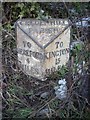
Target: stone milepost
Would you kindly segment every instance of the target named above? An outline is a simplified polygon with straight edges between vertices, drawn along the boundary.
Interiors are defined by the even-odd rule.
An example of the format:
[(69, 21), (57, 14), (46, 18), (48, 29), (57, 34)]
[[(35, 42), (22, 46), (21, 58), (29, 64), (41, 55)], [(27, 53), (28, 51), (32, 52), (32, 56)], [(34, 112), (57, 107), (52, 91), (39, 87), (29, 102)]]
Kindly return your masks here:
[(64, 65), (68, 62), (69, 58), (69, 53), (70, 35), (70, 26), (68, 20), (64, 19), (52, 19), (48, 20), (48, 22), (40, 20), (34, 19), (21, 19), (23, 20), (18, 20), (16, 23), (17, 42), (17, 48), (18, 58), (18, 62), (19, 66), (24, 73), (36, 78), (43, 80), (46, 76), (57, 70), (63, 65)]

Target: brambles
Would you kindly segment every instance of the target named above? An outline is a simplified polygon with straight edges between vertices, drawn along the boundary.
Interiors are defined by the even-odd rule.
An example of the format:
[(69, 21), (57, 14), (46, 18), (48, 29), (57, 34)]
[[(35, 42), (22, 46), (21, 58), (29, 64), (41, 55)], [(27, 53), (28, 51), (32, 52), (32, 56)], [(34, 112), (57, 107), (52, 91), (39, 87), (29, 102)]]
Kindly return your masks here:
[[(75, 40), (74, 41), (79, 44), (74, 44), (74, 46), (71, 51), (71, 56), (70, 58), (71, 62), (70, 67), (62, 66), (58, 72), (56, 72), (47, 79), (47, 81), (41, 82), (38, 80), (34, 78), (32, 78), (22, 73), (18, 67), (17, 63), (16, 48), (16, 43), (15, 32), (14, 23), (15, 23), (17, 19), (27, 18), (36, 18), (40, 19), (53, 18), (53, 17), (58, 18), (65, 18), (69, 17), (71, 21), (73, 24), (83, 17), (85, 17), (86, 13), (88, 14), (89, 3), (64, 3), (66, 4), (61, 3), (3, 3), (3, 5), (4, 13), (2, 17), (5, 16), (3, 20), (2, 26), (3, 28), (3, 39), (2, 43), (3, 47), (3, 62), (4, 74), (3, 82), (5, 82), (6, 87), (3, 91), (3, 97), (2, 95), (3, 103), (3, 117), (7, 117), (16, 118), (16, 117), (25, 118), (33, 116), (33, 117), (38, 113), (36, 112), (42, 111), (46, 112), (46, 116), (50, 117), (54, 116), (58, 116), (62, 118), (90, 118), (89, 112), (90, 114), (89, 106), (88, 108), (89, 102), (87, 96), (87, 90), (88, 82), (87, 84), (88, 79), (87, 77), (89, 73), (89, 68), (88, 70), (90, 52), (89, 52), (87, 36), (85, 33), (85, 30), (88, 35), (87, 30), (88, 29), (83, 29), (81, 26), (79, 30), (76, 25), (72, 28), (73, 30), (71, 35), (72, 37), (71, 41)], [(54, 87), (57, 86), (57, 81), (65, 78), (70, 78), (72, 84), (68, 90), (67, 89), (68, 94), (65, 100), (63, 101), (56, 98)], [(43, 96), (43, 98), (42, 99), (42, 94), (48, 96), (48, 97)], [(28, 46), (30, 47), (30, 43)], [(49, 95), (45, 94), (48, 93)], [(69, 75), (67, 74), (70, 73)]]

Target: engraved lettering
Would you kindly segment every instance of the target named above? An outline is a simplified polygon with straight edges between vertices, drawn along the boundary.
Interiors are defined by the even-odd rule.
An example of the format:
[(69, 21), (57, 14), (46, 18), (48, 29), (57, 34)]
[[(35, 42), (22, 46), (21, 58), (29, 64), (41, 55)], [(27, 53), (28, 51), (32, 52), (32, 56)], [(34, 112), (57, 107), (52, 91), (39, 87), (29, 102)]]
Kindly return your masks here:
[(60, 58), (56, 58), (58, 59), (55, 59), (55, 63), (56, 65), (60, 63)]
[(56, 50), (58, 48), (59, 42), (54, 43), (56, 44)]

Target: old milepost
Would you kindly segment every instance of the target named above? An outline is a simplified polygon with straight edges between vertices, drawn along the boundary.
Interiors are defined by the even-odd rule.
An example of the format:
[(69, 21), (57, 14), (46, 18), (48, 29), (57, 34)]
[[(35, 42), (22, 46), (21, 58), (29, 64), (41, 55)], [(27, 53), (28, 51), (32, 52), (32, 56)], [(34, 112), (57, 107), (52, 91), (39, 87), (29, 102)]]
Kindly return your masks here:
[(48, 22), (42, 20), (32, 19), (21, 19), (23, 20), (18, 20), (16, 23), (17, 44), (18, 63), (18, 64), (20, 68), (24, 73), (36, 78), (42, 80), (42, 81), (46, 79), (46, 75), (47, 76), (53, 72), (58, 70), (61, 66), (66, 64), (68, 62), (69, 58), (69, 53), (70, 35), (70, 28), (69, 21), (66, 19), (49, 19)]

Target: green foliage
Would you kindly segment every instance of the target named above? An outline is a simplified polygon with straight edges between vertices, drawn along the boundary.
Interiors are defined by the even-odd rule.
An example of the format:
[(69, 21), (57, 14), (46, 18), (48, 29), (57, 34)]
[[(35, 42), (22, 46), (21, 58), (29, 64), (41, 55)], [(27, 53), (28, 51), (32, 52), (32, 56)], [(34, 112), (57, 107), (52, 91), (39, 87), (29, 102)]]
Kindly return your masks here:
[[(18, 19), (25, 18), (35, 18), (39, 15), (40, 11), (40, 5), (37, 3), (32, 3), (34, 2), (30, 3), (21, 3), (17, 2), (19, 3), (9, 3), (5, 4), (5, 6), (4, 5), (3, 3), (3, 7), (6, 7), (4, 9), (5, 11), (4, 10), (5, 14), (5, 15), (8, 19), (8, 22), (4, 23), (4, 28), (5, 28), (9, 31), (13, 30), (14, 26), (14, 21), (15, 23)], [(9, 16), (7, 13), (6, 15), (7, 11), (6, 6), (8, 8)]]
[(12, 23), (9, 23), (4, 27), (9, 31), (11, 31), (14, 27), (14, 26), (10, 24)]
[(51, 109), (55, 109), (59, 108), (59, 106), (61, 101), (57, 99), (56, 99), (50, 103), (50, 107)]
[[(12, 14), (12, 19), (26, 18), (27, 16), (28, 18), (31, 17), (29, 18), (36, 17), (38, 15), (40, 8), (39, 4), (37, 3), (16, 3), (14, 7), (12, 4), (12, 10), (13, 10), (11, 14)], [(17, 12), (17, 10), (18, 10), (18, 11)]]
[(63, 65), (60, 69), (59, 67), (58, 73), (61, 78), (64, 78), (68, 71), (68, 67)]
[(19, 119), (25, 118), (30, 114), (32, 113), (32, 109), (30, 108), (21, 108), (16, 110), (10, 109), (8, 109), (6, 113), (10, 115), (7, 117), (15, 119), (13, 118), (18, 119), (21, 118)]
[(63, 66), (59, 66), (57, 71), (53, 73), (52, 73), (48, 76), (47, 77), (48, 79), (57, 80), (61, 78), (65, 78), (65, 77), (68, 72), (68, 67), (64, 65)]
[[(7, 24), (6, 22), (5, 24), (6, 28), (10, 30), (13, 29), (13, 25), (15, 21), (16, 23), (16, 20), (23, 18), (32, 18), (43, 19), (44, 21), (44, 18), (54, 18), (52, 17), (57, 18), (65, 18), (70, 17), (70, 15), (68, 13), (69, 9), (68, 11), (63, 3), (50, 3), (46, 2), (48, 3), (31, 2), (18, 2), (14, 3), (10, 2), (12, 3), (6, 3), (4, 4), (3, 2), (4, 13), (6, 17), (8, 20)], [(74, 16), (78, 17), (77, 16), (77, 14), (79, 15), (80, 13), (80, 15), (84, 12), (81, 12), (87, 9), (88, 9), (89, 5), (88, 3), (82, 4), (78, 2), (76, 3), (72, 3), (72, 9), (76, 12), (72, 14), (71, 17), (72, 19), (74, 14)], [(70, 3), (67, 3), (68, 7)], [(41, 12), (44, 11), (43, 13)], [(71, 14), (73, 13), (69, 13)]]
[(84, 44), (80, 42), (81, 43), (77, 43), (75, 44), (70, 52), (71, 56), (75, 56), (73, 57), (78, 56), (79, 56), (79, 55), (82, 51), (84, 47)]
[[(4, 14), (7, 20), (6, 22), (3, 22), (3, 26), (7, 31), (11, 33), (11, 31), (15, 30), (14, 28), (14, 24), (18, 19), (27, 18), (35, 18), (39, 19), (46, 20), (50, 18), (67, 18), (73, 19), (80, 15), (81, 16), (84, 12), (85, 14), (85, 10), (89, 8), (89, 4), (87, 3), (82, 4), (78, 2), (76, 3), (67, 3), (66, 5), (70, 5), (70, 4), (72, 5), (71, 9), (75, 10), (71, 13), (69, 14), (68, 6), (67, 7), (67, 9), (63, 3), (43, 3), (34, 2), (36, 3), (24, 2), (26, 3), (20, 2), (22, 3), (17, 2), (15, 3), (3, 3), (4, 10)], [(15, 74), (15, 76), (13, 73), (13, 77), (9, 76), (9, 82), (7, 92), (8, 90), (8, 97), (6, 101), (8, 105), (8, 107), (6, 111), (6, 115), (7, 113), (8, 117), (15, 118), (25, 118), (30, 114), (33, 112), (32, 108), (27, 107), (27, 104), (31, 105), (30, 104), (30, 103), (32, 100), (28, 98), (34, 96), (34, 93), (31, 87), (28, 91), (26, 85), (24, 84), (28, 84), (30, 81), (26, 83), (27, 80), (25, 79), (20, 78), (19, 76)], [(75, 108), (74, 102), (70, 107), (70, 109), (69, 110), (66, 103), (64, 107), (65, 108), (60, 108), (63, 107), (59, 105), (61, 105), (61, 101), (56, 100), (51, 103), (50, 104), (50, 109), (53, 109), (53, 111), (57, 112), (60, 117), (60, 118), (64, 118), (69, 117), (74, 118), (82, 116), (82, 118), (85, 114), (85, 118), (90, 117), (89, 112), (86, 112), (86, 113), (82, 115), (82, 111), (79, 111), (76, 106)], [(72, 72), (76, 74), (77, 72), (77, 68), (78, 68), (77, 64), (81, 64), (82, 61), (86, 61), (85, 62), (89, 60), (90, 53), (87, 52), (89, 51), (85, 51), (85, 46), (83, 46), (83, 44), (79, 43), (81, 44), (76, 44), (71, 52), (70, 52), (72, 57), (73, 55), (74, 59), (74, 63), (73, 67)], [(64, 66), (63, 66), (59, 68), (59, 70), (52, 75), (50, 76), (50, 80), (64, 78), (68, 72), (68, 67)], [(9, 38), (7, 41), (8, 42), (9, 40), (10, 47), (12, 48), (16, 47), (15, 44), (16, 41)], [(77, 34), (77, 31), (74, 27), (72, 33), (73, 34)], [(5, 46), (6, 41), (4, 44), (6, 49), (8, 43)], [(79, 87), (81, 83), (80, 81), (79, 81), (78, 82)], [(18, 80), (20, 81), (18, 85)], [(58, 108), (58, 112), (56, 111)], [(83, 56), (83, 57), (80, 56), (84, 55)], [(39, 107), (37, 106), (36, 106), (37, 108)], [(73, 37), (72, 39), (74, 39)], [(27, 100), (26, 98), (27, 96)], [(29, 102), (27, 102), (28, 100)], [(71, 14), (71, 17), (70, 15)], [(34, 84), (35, 86), (35, 83)]]
[(23, 109), (18, 109), (15, 113), (13, 117), (14, 118), (26, 118), (32, 111), (32, 109), (30, 108), (21, 108)]

